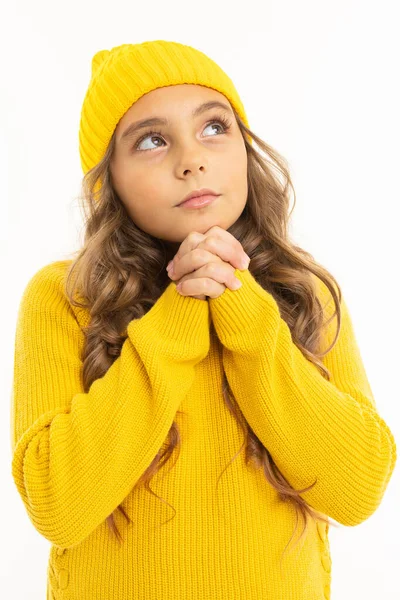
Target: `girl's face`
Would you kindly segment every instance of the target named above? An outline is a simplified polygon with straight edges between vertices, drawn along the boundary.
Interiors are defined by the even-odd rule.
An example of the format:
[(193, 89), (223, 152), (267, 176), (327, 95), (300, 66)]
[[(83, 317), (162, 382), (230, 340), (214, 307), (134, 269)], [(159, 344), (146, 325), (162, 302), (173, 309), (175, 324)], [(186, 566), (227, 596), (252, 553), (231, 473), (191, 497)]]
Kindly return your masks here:
[[(131, 106), (116, 126), (116, 145), (111, 167), (112, 180), (117, 193), (135, 224), (144, 231), (167, 242), (172, 249), (177, 250), (181, 242), (193, 231), (204, 233), (213, 226), (217, 225), (226, 230), (234, 224), (241, 214), (246, 204), (248, 191), (247, 182), (247, 155), (243, 138), (234, 116), (230, 103), (224, 95), (213, 89), (201, 85), (184, 84), (159, 88), (147, 93)], [(201, 188), (208, 188), (220, 195), (210, 204), (202, 208), (192, 209), (177, 206), (188, 193)], [(165, 119), (167, 124), (158, 123), (132, 130), (132, 126), (139, 121), (156, 118)], [(200, 110), (201, 105), (211, 102), (221, 102), (226, 108), (216, 105)], [(127, 134), (128, 127), (132, 133)]]

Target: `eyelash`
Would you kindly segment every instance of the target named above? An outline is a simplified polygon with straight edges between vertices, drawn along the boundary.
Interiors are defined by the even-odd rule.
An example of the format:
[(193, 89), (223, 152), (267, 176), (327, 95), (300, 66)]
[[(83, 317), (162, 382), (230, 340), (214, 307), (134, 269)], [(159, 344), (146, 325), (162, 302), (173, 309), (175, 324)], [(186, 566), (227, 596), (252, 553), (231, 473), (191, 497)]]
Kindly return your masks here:
[[(217, 123), (223, 125), (224, 131), (221, 133), (226, 133), (230, 129), (231, 125), (230, 121), (224, 116), (219, 116), (207, 122), (204, 127), (206, 127), (212, 124)], [(136, 151), (138, 147), (143, 140), (150, 136), (158, 136), (162, 137), (162, 133), (159, 131), (151, 130), (138, 139), (133, 146)], [(137, 150), (140, 152), (145, 152), (150, 151), (156, 149)]]

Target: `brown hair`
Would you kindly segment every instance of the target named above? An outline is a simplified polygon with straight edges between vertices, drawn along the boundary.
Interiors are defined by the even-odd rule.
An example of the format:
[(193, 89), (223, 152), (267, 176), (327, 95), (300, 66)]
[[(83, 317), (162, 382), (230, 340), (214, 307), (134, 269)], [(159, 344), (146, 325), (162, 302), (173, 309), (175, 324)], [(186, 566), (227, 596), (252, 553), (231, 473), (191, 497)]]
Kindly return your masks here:
[[(69, 301), (76, 306), (90, 309), (91, 320), (89, 326), (84, 328), (85, 342), (82, 359), (84, 388), (87, 393), (94, 380), (103, 376), (120, 353), (122, 345), (127, 336), (126, 327), (131, 320), (143, 317), (171, 282), (164, 268), (171, 257), (164, 242), (140, 230), (131, 219), (113, 187), (110, 166), (115, 146), (115, 131), (102, 160), (84, 176), (82, 184), (85, 233), (83, 247), (78, 251), (68, 270), (66, 288)], [(335, 278), (307, 252), (290, 241), (288, 233), (289, 201), (289, 189), (294, 190), (286, 161), (281, 155), (246, 127), (234, 109), (235, 117), (244, 139), (248, 158), (248, 197), (244, 212), (228, 231), (240, 242), (251, 260), (249, 269), (257, 282), (273, 296), (279, 307), (280, 313), (290, 329), (293, 341), (307, 359), (316, 365), (323, 377), (330, 380), (330, 373), (320, 359), (334, 346), (339, 335), (341, 318), (341, 290)], [(270, 485), (276, 489), (282, 502), (291, 502), (296, 510), (296, 531), (299, 515), (303, 517), (304, 527), (300, 541), (307, 530), (309, 516), (328, 525), (338, 526), (306, 504), (300, 494), (314, 487), (318, 479), (302, 491), (293, 489), (275, 464), (270, 453), (257, 437), (245, 419), (235, 399), (224, 373), (223, 397), (228, 408), (244, 432), (244, 443), (232, 462), (245, 445), (245, 459), (247, 464), (252, 460), (257, 470), (261, 466)], [(323, 313), (316, 291), (316, 278), (322, 280), (332, 295), (337, 310), (325, 324), (327, 326), (337, 314), (338, 324), (336, 335), (330, 347), (321, 353)], [(167, 437), (167, 444), (159, 452), (135, 485), (143, 484), (149, 492), (158, 497), (149, 486), (150, 479), (168, 460), (177, 447), (179, 457), (181, 440), (177, 423), (173, 422)], [(107, 518), (108, 526), (121, 543), (122, 537), (116, 525), (113, 511)], [(129, 522), (129, 517), (121, 504), (117, 508)], [(250, 137), (263, 152), (264, 156), (245, 137)], [(74, 299), (74, 289), (78, 289), (82, 302)], [(102, 186), (95, 185), (101, 180)]]

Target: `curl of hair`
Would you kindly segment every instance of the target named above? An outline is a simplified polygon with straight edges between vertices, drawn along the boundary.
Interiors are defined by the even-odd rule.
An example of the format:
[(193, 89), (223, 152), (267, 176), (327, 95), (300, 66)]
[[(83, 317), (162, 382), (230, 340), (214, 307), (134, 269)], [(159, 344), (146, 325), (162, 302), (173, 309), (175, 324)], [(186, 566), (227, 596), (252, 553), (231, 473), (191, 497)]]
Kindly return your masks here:
[[(66, 293), (71, 304), (89, 310), (91, 319), (88, 327), (83, 328), (85, 336), (82, 377), (86, 393), (95, 379), (103, 376), (120, 353), (122, 345), (127, 336), (126, 329), (131, 320), (140, 318), (148, 311), (171, 282), (165, 269), (168, 261), (173, 257), (163, 241), (144, 232), (135, 225), (113, 187), (110, 165), (115, 146), (115, 131), (103, 159), (83, 177), (82, 196), (84, 216), (84, 243), (67, 270)], [(307, 359), (312, 362), (326, 379), (330, 380), (330, 373), (321, 360), (335, 344), (340, 331), (341, 315), (340, 303), (342, 294), (336, 279), (307, 252), (290, 241), (288, 233), (289, 193), (293, 189), (294, 207), (296, 199), (286, 160), (275, 150), (244, 125), (238, 114), (233, 111), (246, 147), (248, 162), (248, 197), (244, 212), (228, 231), (239, 241), (251, 259), (249, 268), (256, 281), (273, 296), (279, 307), (280, 313), (290, 329), (293, 341)], [(299, 516), (303, 519), (304, 527), (298, 543), (306, 533), (309, 518), (337, 527), (334, 523), (308, 505), (300, 495), (313, 487), (317, 481), (302, 490), (293, 489), (275, 464), (272, 457), (245, 420), (224, 374), (222, 393), (225, 403), (243, 431), (244, 441), (240, 449), (224, 469), (219, 478), (244, 447), (246, 465), (252, 460), (256, 469), (262, 468), (266, 479), (277, 492), (280, 501), (292, 503), (296, 510), (296, 525), (290, 542), (296, 530)], [(179, 456), (181, 443), (178, 425), (173, 421), (166, 442), (134, 487), (142, 485), (151, 493), (160, 499), (149, 486), (150, 479), (169, 459), (176, 448)], [(336, 310), (327, 323), (323, 323), (323, 310), (316, 291), (316, 279), (323, 282), (332, 295)], [(331, 322), (336, 314), (338, 322), (336, 336), (328, 349), (320, 353), (323, 327)], [(121, 504), (106, 519), (111, 531), (121, 544), (123, 539), (116, 525), (114, 513), (119, 510), (128, 521), (132, 521)], [(248, 142), (247, 135), (254, 141), (260, 150)], [(81, 300), (74, 298), (77, 289)]]

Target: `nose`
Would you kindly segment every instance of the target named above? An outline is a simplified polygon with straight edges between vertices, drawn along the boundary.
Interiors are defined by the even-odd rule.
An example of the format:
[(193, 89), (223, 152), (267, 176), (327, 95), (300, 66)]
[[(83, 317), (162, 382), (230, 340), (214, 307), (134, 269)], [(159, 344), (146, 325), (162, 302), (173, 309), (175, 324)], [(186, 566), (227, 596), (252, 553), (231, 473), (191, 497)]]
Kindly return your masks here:
[(205, 155), (205, 149), (199, 146), (199, 144), (190, 142), (183, 146), (182, 147), (180, 158), (178, 162), (178, 173), (186, 176), (190, 173), (195, 174), (198, 172), (204, 172), (207, 167), (207, 161)]
[(185, 176), (189, 173), (194, 173), (198, 171), (202, 171), (201, 172), (205, 170), (205, 167), (202, 165), (196, 165), (194, 166), (189, 168), (185, 168), (183, 172), (183, 173)]

